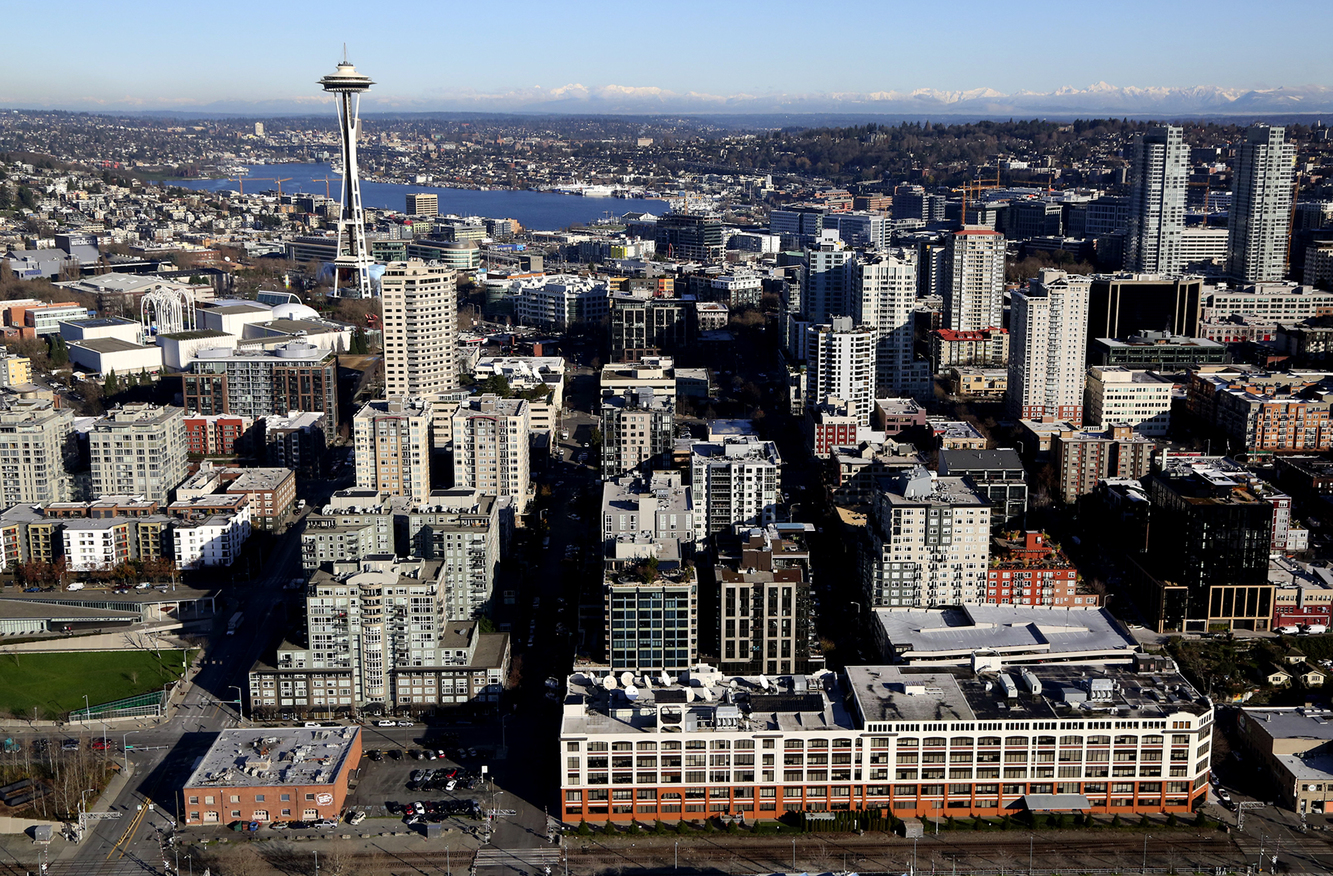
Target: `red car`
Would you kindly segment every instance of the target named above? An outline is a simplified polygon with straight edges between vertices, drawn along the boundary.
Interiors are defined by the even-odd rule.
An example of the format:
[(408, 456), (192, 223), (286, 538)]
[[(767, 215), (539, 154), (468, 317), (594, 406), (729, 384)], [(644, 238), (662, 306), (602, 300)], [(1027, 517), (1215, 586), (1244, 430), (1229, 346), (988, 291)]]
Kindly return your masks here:
[(105, 740), (97, 739), (92, 742), (91, 746), (93, 750), (102, 751), (112, 749), (112, 744)]

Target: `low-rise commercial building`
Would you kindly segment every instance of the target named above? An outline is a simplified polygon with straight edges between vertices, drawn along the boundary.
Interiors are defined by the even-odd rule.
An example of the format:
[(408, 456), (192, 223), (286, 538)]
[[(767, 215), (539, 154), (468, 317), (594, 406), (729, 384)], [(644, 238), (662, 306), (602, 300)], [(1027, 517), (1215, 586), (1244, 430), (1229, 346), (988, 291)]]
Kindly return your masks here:
[(1113, 424), (1126, 424), (1139, 435), (1154, 438), (1165, 437), (1169, 431), (1174, 383), (1150, 371), (1134, 370), (1120, 366), (1094, 366), (1088, 370), (1085, 392), (1085, 423), (1105, 430)]
[(1129, 665), (1145, 658), (1133, 636), (1106, 610), (1094, 606), (1066, 607), (1023, 605), (969, 604), (934, 608), (877, 608), (874, 612), (877, 623), (874, 628), (881, 658), (887, 662), (917, 666), (948, 666), (967, 667), (993, 665), (996, 660), (1001, 666), (1018, 668), (1044, 664), (1065, 664), (1090, 666)]
[(362, 738), (359, 726), (300, 728), (271, 727), (258, 734), (251, 728), (224, 729), (199, 761), (182, 787), (182, 820), (187, 826), (249, 822), (340, 820), (349, 791), (349, 784), (362, 755)]

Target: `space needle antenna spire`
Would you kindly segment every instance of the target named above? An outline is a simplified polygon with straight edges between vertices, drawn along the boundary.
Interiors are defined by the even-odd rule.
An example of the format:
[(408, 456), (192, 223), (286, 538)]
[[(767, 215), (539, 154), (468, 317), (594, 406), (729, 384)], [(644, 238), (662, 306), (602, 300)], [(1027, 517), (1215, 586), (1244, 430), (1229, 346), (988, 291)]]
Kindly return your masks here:
[(359, 96), (375, 84), (365, 75), (359, 74), (347, 58), (347, 50), (344, 42), (343, 59), (334, 73), (324, 76), (319, 82), (325, 92), (333, 94), (339, 119), (343, 165), (343, 176), (341, 188), (341, 207), (337, 224), (337, 248), (333, 265), (335, 270), (334, 295), (342, 297), (371, 298), (370, 268), (373, 262), (367, 247), (357, 159), (357, 142), (360, 130), (359, 115)]

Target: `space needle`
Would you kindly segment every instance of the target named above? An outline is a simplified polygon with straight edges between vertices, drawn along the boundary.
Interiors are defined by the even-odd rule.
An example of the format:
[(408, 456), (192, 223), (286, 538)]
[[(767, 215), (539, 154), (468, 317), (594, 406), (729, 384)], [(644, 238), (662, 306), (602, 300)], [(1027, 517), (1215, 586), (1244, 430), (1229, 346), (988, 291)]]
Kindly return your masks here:
[(337, 247), (334, 262), (334, 294), (342, 297), (371, 298), (370, 268), (372, 261), (366, 242), (357, 160), (357, 140), (359, 132), (359, 97), (374, 84), (367, 76), (358, 73), (348, 60), (344, 48), (344, 58), (334, 73), (324, 76), (319, 82), (325, 92), (334, 94), (340, 125), (343, 166), (340, 213), (337, 223)]

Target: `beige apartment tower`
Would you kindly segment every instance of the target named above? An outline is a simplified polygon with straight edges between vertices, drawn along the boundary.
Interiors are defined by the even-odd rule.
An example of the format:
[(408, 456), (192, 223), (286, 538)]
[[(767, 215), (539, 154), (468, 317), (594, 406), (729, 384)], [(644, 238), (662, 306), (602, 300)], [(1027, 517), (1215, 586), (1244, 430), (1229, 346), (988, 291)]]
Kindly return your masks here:
[(436, 263), (414, 259), (404, 262), (390, 262), (382, 278), (383, 330), (385, 365), (385, 396), (389, 398), (428, 396), (457, 389), (457, 320), (455, 271)]

